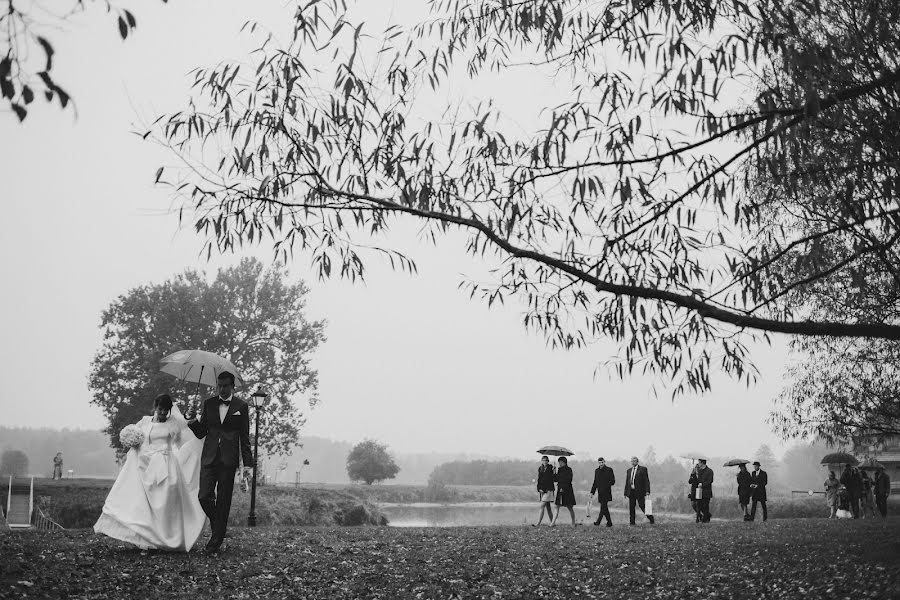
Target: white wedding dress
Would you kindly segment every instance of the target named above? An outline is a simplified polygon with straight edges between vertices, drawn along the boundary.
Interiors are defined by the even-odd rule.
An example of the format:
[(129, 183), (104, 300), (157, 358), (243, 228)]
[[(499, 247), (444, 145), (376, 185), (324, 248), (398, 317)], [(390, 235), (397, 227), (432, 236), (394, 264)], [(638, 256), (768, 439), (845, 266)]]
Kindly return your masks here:
[(174, 407), (166, 423), (153, 423), (151, 417), (144, 417), (137, 425), (145, 432), (142, 446), (128, 450), (126, 461), (107, 497), (100, 517), (94, 526), (94, 531), (135, 545), (141, 548), (178, 551), (190, 551), (200, 534), (206, 519), (198, 499), (200, 457), (203, 441), (193, 436), (178, 408)]

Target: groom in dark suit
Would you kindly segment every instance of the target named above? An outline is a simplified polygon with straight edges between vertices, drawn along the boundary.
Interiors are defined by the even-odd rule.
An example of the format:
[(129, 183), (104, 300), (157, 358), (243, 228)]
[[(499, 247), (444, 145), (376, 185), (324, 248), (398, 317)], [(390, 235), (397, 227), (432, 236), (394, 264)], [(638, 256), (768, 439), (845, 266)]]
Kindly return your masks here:
[(645, 508), (646, 497), (650, 495), (650, 484), (647, 468), (639, 465), (639, 461), (637, 457), (631, 457), (632, 468), (627, 470), (625, 485), (624, 494), (629, 500), (629, 511), (630, 525), (635, 525), (636, 519), (636, 503), (652, 525), (655, 521), (653, 515), (646, 515)]
[(199, 419), (193, 418), (188, 421), (188, 425), (198, 439), (205, 439), (202, 451), (198, 495), (201, 506), (210, 521), (212, 534), (205, 548), (210, 552), (218, 551), (224, 540), (231, 504), (236, 469), (239, 465), (239, 454), (243, 459), (245, 473), (250, 470), (253, 460), (250, 448), (248, 403), (234, 396), (234, 375), (227, 371), (219, 374), (217, 380), (219, 395), (207, 399), (202, 405)]

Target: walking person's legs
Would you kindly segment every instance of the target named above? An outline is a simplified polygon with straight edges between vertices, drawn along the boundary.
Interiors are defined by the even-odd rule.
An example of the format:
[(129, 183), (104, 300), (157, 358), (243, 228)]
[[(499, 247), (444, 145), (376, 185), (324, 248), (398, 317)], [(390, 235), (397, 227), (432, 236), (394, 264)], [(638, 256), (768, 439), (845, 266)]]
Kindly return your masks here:
[(755, 519), (757, 507), (758, 500), (755, 498), (753, 498), (752, 501), (749, 519), (750, 521), (754, 521)]
[(600, 511), (600, 515), (598, 518), (598, 523), (604, 516), (607, 522), (607, 526), (612, 526), (611, 516), (608, 505), (608, 501), (602, 499), (600, 502), (601, 507)]
[(629, 500), (629, 521), (631, 525), (635, 525), (636, 521), (636, 503), (637, 499), (634, 491), (631, 491), (628, 496)]
[(574, 527), (576, 524), (576, 520), (574, 508), (571, 506), (567, 506), (568, 510), (570, 513), (572, 524)]

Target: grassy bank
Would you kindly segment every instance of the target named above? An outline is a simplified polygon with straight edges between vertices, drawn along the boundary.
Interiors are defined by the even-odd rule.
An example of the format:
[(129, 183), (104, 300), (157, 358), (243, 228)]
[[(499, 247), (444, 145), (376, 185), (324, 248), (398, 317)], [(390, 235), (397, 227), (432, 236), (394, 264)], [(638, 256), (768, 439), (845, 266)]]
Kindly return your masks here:
[(614, 599), (747, 598), (895, 598), (900, 586), (900, 518), (881, 521), (785, 520), (763, 524), (726, 522), (703, 525), (670, 522), (652, 526), (602, 528), (590, 527), (496, 527), (433, 529), (345, 528), (237, 528), (222, 555), (160, 553), (144, 557), (120, 544), (85, 531), (56, 533), (16, 532), (0, 536), (0, 588), (8, 598), (141, 598), (166, 600), (219, 598), (385, 598), (601, 598)]
[[(256, 511), (259, 525), (272, 526), (326, 525), (384, 525), (387, 521), (375, 505), (358, 496), (339, 489), (277, 488), (265, 486), (257, 488)], [(112, 480), (76, 480), (35, 480), (35, 496), (46, 514), (67, 529), (92, 527), (99, 516), (106, 497), (112, 485)], [(249, 512), (250, 494), (235, 489), (229, 524), (237, 526), (244, 525)]]

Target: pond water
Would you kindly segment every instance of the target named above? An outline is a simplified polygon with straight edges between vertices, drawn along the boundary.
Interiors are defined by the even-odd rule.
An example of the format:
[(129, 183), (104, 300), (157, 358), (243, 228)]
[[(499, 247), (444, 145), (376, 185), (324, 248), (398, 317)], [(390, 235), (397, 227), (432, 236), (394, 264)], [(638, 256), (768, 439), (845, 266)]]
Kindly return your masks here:
[[(539, 514), (537, 503), (508, 503), (414, 504), (381, 504), (380, 509), (388, 519), (390, 526), (401, 527), (435, 527), (500, 525), (521, 526), (536, 523)], [(576, 523), (590, 524), (598, 516), (597, 507), (591, 507), (591, 517), (586, 517), (586, 506), (575, 506)], [(611, 509), (613, 524), (628, 524), (628, 510)], [(571, 523), (570, 517), (567, 511), (562, 509), (557, 526)], [(683, 518), (692, 518), (685, 515), (665, 515), (666, 517)], [(643, 516), (638, 512), (638, 521), (642, 522)], [(546, 515), (543, 524), (547, 524)]]

